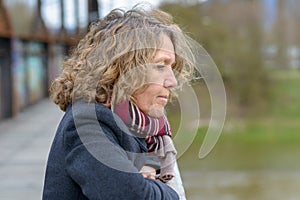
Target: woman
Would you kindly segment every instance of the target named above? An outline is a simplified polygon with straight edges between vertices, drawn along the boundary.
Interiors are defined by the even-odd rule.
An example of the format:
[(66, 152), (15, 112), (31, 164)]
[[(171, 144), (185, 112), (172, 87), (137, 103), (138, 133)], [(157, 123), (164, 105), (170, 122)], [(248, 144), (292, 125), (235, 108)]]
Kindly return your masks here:
[(176, 168), (176, 151), (171, 139), (171, 129), (165, 114), (164, 109), (171, 96), (175, 94), (173, 90), (182, 84), (192, 72), (192, 65), (180, 53), (188, 51), (188, 46), (185, 42), (184, 35), (168, 14), (158, 10), (151, 9), (146, 10), (136, 7), (126, 12), (118, 9), (113, 10), (103, 19), (92, 24), (87, 34), (80, 42), (69, 58), (64, 62), (62, 74), (52, 84), (50, 91), (52, 100), (65, 112), (59, 126), (51, 148), (47, 164), (43, 195), (43, 199), (169, 199), (179, 199), (179, 195), (184, 197), (182, 190), (174, 188), (177, 192), (168, 186), (181, 179)]

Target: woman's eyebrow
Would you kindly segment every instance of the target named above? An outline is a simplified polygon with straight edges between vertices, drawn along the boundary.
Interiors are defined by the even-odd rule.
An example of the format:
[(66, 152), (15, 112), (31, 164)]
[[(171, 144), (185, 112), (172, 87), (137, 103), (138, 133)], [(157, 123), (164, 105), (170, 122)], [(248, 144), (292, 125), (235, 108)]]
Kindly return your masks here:
[(157, 63), (163, 62), (164, 64), (171, 65), (175, 64), (175, 57), (174, 59), (168, 56), (162, 56), (158, 58), (153, 61)]

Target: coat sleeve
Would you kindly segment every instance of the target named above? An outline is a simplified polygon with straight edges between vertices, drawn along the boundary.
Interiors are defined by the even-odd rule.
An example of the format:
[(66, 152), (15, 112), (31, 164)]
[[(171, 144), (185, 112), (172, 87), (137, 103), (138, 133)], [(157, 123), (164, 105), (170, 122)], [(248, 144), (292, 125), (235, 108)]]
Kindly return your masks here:
[(85, 196), (89, 199), (136, 199), (175, 200), (179, 198), (176, 192), (164, 183), (150, 179), (146, 179), (139, 173), (138, 169), (134, 166), (132, 161), (128, 159), (127, 152), (119, 146), (113, 135), (109, 133), (110, 129), (104, 125), (99, 129), (99, 122), (91, 118), (91, 116), (81, 116), (79, 121), (74, 120), (76, 125), (76, 129), (68, 129), (71, 131), (66, 131), (65, 137), (66, 151), (65, 157), (66, 165), (66, 169), (71, 178), (78, 184)]

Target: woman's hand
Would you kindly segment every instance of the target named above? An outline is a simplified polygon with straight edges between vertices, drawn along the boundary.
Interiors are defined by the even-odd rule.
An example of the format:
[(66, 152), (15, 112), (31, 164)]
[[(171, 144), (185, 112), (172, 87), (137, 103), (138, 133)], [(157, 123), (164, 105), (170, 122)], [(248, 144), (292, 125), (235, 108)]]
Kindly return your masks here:
[(143, 176), (145, 178), (154, 179), (155, 181), (156, 177), (156, 171), (153, 167), (147, 166), (143, 166), (140, 171), (140, 172)]

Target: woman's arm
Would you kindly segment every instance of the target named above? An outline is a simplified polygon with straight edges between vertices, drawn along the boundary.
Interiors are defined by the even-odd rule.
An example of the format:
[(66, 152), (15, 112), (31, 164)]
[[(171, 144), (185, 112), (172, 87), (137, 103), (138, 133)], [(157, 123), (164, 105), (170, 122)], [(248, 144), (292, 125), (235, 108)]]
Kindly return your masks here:
[[(127, 170), (130, 165), (133, 171), (137, 171), (136, 173), (120, 171), (104, 164), (95, 158), (89, 153), (84, 145), (80, 145), (73, 149), (66, 157), (67, 167), (67, 171), (72, 178), (81, 188), (85, 196), (89, 199), (120, 199), (121, 196), (124, 199), (169, 199), (171, 200), (178, 199), (176, 192), (162, 182), (144, 178), (143, 177), (131, 163), (128, 159), (121, 154), (109, 154), (113, 157), (120, 160), (119, 164), (127, 165)], [(103, 151), (109, 153), (107, 149), (103, 149), (99, 146), (99, 151)], [(100, 145), (95, 143), (93, 145)]]

